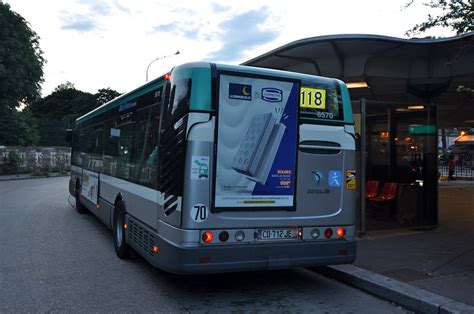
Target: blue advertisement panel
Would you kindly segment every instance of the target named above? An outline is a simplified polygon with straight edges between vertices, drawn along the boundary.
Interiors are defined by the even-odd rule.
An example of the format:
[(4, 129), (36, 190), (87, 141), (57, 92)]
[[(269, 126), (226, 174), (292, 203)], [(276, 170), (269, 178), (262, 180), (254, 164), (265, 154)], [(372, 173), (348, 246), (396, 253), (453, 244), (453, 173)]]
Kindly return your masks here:
[(218, 208), (260, 207), (294, 207), (296, 159), (299, 93), (299, 83), (268, 79), (226, 75), (220, 75), (217, 135), (217, 149), (215, 194), (214, 205)]

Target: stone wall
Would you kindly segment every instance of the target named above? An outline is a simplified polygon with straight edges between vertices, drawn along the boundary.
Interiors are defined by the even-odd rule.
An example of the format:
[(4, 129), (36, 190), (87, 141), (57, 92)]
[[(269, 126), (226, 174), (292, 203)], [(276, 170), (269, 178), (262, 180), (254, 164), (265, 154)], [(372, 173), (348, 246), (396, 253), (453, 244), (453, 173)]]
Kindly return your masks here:
[(18, 169), (14, 172), (23, 173), (32, 173), (59, 172), (66, 172), (70, 170), (71, 150), (69, 147), (38, 147), (34, 146), (30, 147), (12, 146), (0, 146), (0, 174), (9, 174), (5, 172), (12, 172), (11, 152), (13, 152), (19, 157), (13, 168)]

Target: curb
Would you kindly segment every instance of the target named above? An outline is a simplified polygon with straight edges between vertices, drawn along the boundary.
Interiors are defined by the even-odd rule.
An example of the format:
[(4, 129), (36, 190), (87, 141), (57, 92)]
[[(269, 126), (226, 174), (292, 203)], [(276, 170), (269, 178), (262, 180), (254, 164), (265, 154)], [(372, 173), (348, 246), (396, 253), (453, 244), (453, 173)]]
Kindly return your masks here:
[(412, 311), (426, 313), (474, 313), (474, 306), (462, 303), (410, 285), (369, 271), (352, 265), (337, 265), (333, 266), (325, 266), (312, 269), (321, 274), (353, 286), (389, 301), (394, 302)]
[(49, 178), (64, 177), (68, 177), (70, 176), (68, 173), (67, 175), (63, 175), (45, 176), (38, 176), (18, 177), (14, 176), (5, 178), (0, 177), (0, 181), (10, 181), (19, 180), (36, 179)]

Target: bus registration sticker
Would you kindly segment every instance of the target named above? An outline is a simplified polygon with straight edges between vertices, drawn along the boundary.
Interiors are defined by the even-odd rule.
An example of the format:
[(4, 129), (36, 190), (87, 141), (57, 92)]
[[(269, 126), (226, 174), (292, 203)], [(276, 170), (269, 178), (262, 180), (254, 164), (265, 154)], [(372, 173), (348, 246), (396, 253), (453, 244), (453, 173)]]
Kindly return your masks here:
[(265, 229), (257, 230), (257, 240), (271, 240), (292, 239), (298, 239), (299, 237), (299, 229), (297, 228), (289, 228), (285, 229)]
[(300, 94), (300, 108), (314, 109), (325, 110), (326, 108), (326, 90), (306, 87), (301, 87)]

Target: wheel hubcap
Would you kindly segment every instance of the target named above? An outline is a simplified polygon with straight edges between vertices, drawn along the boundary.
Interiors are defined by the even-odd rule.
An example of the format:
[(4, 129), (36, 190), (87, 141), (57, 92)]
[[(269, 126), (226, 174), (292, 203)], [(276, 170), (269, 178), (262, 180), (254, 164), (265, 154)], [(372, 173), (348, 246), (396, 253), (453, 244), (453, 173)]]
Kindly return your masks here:
[(115, 235), (116, 233), (116, 239), (118, 247), (120, 247), (122, 246), (123, 230), (122, 216), (120, 214), (116, 221), (116, 225), (115, 230), (116, 230)]

